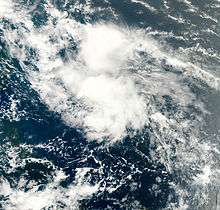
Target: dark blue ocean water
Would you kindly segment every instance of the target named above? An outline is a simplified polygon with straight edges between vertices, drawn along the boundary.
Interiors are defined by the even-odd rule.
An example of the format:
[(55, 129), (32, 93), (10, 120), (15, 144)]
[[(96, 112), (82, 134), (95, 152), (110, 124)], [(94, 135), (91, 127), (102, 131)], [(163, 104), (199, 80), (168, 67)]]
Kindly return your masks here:
[[(220, 119), (220, 99), (218, 82), (220, 61), (220, 27), (219, 23), (220, 9), (220, 2), (216, 0), (190, 0), (186, 1), (176, 0), (139, 0), (135, 1), (127, 0), (55, 0), (51, 1), (41, 0), (19, 0), (11, 2), (0, 0), (0, 54), (0, 183), (0, 209), (35, 209), (122, 209), (147, 209), (151, 210), (162, 209), (218, 209), (217, 202), (213, 202), (213, 196), (218, 196), (219, 182), (218, 170), (219, 164), (218, 159)], [(66, 19), (72, 20), (84, 26), (97, 24), (106, 25), (113, 24), (128, 31), (141, 30), (143, 34), (150, 34), (151, 38), (161, 45), (161, 51), (170, 53), (172, 58), (178, 55), (183, 61), (197, 66), (212, 76), (202, 77), (198, 76), (196, 72), (186, 77), (176, 70), (179, 66), (163, 64), (163, 55), (158, 68), (157, 56), (143, 51), (139, 54), (146, 57), (136, 64), (132, 60), (130, 66), (135, 71), (144, 67), (149, 70), (147, 80), (151, 81), (148, 89), (150, 97), (147, 107), (151, 107), (151, 113), (158, 112), (169, 119), (177, 120), (167, 130), (155, 122), (153, 116), (143, 128), (133, 133), (133, 128), (126, 124), (126, 132), (133, 135), (126, 135), (111, 144), (106, 137), (91, 139), (87, 136), (85, 127), (67, 124), (64, 116), (66, 109), (60, 111), (59, 107), (50, 105), (51, 98), (44, 100), (41, 88), (37, 88), (33, 85), (32, 72), (43, 77), (47, 74), (39, 75), (45, 64), (40, 53), (41, 38), (31, 47), (33, 40), (25, 42), (31, 30), (39, 34), (45, 34), (44, 27), (50, 25), (49, 31), (56, 27), (60, 19), (52, 16), (48, 8), (54, 8), (64, 14)], [(64, 45), (56, 55), (66, 64), (76, 60), (77, 54), (81, 49), (79, 46), (83, 39), (79, 42), (71, 35), (67, 38), (68, 44)], [(85, 183), (91, 186), (99, 185), (98, 189), (93, 193), (88, 193), (84, 196), (83, 189), (79, 187)], [(55, 30), (48, 35), (50, 42), (55, 45), (60, 34)], [(57, 172), (61, 171), (66, 177), (56, 183)], [(37, 203), (42, 201), (43, 205), (29, 204), (27, 200), (35, 198)], [(164, 74), (153, 77), (153, 69), (157, 69)], [(160, 91), (155, 93), (150, 88), (155, 83)], [(28, 28), (26, 18), (33, 23), (32, 29)], [(72, 186), (76, 186), (74, 195), (68, 191)], [(193, 100), (188, 103), (183, 102), (187, 97)], [(43, 196), (48, 196), (48, 203), (42, 200)], [(121, 119), (119, 113), (116, 117), (116, 123)], [(78, 30), (68, 26), (67, 30)], [(213, 88), (211, 84), (217, 83), (217, 87)], [(73, 96), (68, 98), (74, 104)], [(54, 55), (48, 55), (52, 61)], [(192, 141), (194, 134), (196, 141)], [(80, 173), (84, 177), (79, 179)], [(75, 36), (82, 37), (80, 33)], [(133, 105), (127, 104), (128, 108)], [(184, 127), (183, 122), (188, 124)], [(169, 130), (174, 133), (169, 134)]]

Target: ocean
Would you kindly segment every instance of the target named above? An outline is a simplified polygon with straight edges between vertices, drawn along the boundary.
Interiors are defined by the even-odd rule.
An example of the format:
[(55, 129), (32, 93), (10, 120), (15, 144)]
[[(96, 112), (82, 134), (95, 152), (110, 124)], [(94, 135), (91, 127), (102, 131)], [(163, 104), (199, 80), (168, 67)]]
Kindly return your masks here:
[(220, 0), (0, 0), (0, 209), (5, 210), (190, 210), (220, 210), (220, 58)]

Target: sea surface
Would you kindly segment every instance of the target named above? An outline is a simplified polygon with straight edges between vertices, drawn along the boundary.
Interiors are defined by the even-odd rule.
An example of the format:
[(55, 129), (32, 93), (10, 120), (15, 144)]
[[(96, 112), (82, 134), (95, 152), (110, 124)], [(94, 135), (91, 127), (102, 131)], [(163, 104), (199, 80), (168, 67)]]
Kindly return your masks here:
[(220, 0), (0, 0), (0, 210), (193, 210), (220, 210)]

